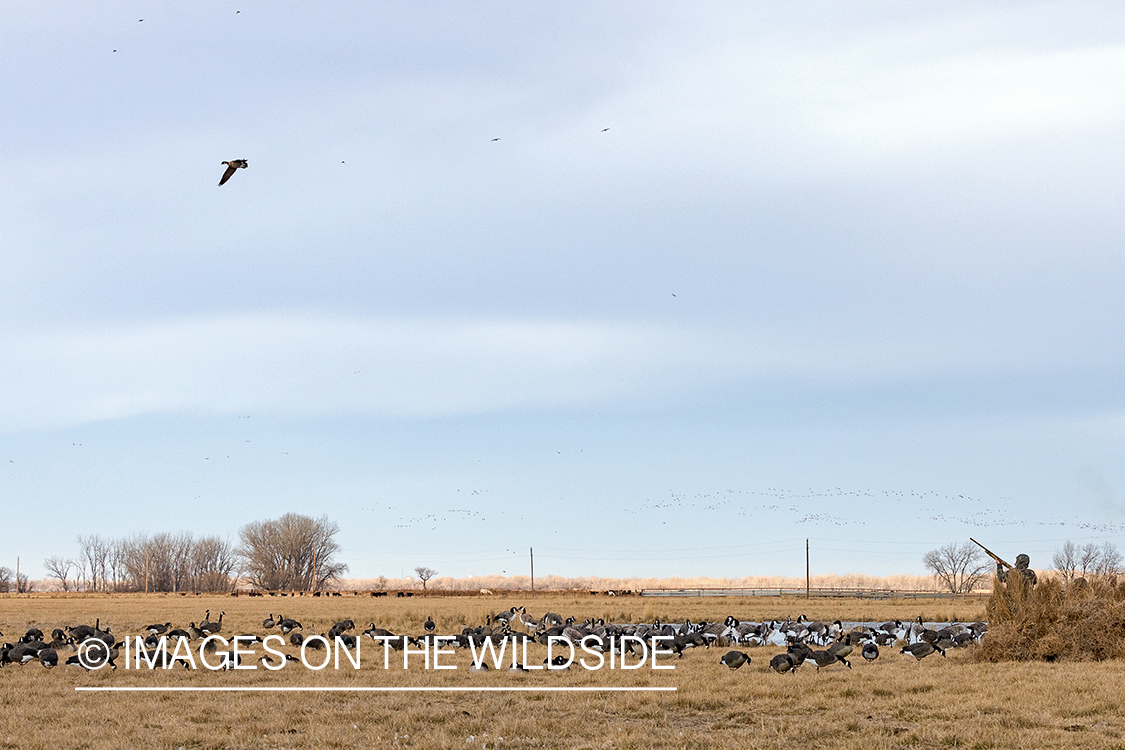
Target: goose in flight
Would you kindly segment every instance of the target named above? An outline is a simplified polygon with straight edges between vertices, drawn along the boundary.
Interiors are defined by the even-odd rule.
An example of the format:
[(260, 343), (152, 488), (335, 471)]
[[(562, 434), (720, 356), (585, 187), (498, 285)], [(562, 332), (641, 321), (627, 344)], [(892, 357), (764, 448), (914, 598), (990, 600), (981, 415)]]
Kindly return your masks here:
[(237, 169), (248, 167), (248, 160), (244, 159), (237, 159), (220, 163), (227, 166), (227, 168), (218, 184), (221, 186), (227, 182)]

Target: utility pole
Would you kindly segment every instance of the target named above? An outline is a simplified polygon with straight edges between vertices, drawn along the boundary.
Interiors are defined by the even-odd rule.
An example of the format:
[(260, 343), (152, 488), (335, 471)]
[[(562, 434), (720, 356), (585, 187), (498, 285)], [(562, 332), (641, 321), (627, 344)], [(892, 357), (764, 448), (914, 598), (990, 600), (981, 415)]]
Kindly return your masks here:
[(534, 567), (534, 559), (533, 548), (529, 548), (530, 554), (531, 578), (531, 590), (532, 596), (534, 596), (535, 590)]
[(806, 538), (806, 599), (810, 598), (810, 592), (811, 584), (809, 560), (809, 540)]

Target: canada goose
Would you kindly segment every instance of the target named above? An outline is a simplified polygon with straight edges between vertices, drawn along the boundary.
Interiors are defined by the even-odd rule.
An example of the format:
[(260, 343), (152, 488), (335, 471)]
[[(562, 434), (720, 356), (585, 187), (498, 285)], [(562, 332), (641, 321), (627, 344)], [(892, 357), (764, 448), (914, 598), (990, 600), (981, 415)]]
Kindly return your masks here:
[(909, 645), (903, 648), (900, 653), (909, 655), (920, 661), (922, 659), (935, 652), (939, 653), (944, 657), (946, 656), (945, 651), (929, 643), (923, 641)]
[(827, 650), (830, 653), (843, 663), (850, 669), (850, 664), (845, 657), (851, 654), (853, 650), (853, 646), (845, 640), (839, 640), (829, 646)]
[(200, 640), (206, 637), (203, 631), (198, 628), (195, 622), (190, 622), (188, 630), (187, 628), (189, 640)]
[(263, 628), (268, 630), (273, 628), (276, 624), (273, 616), (271, 613), (268, 618), (263, 621), (262, 624)]
[[(200, 630), (201, 630), (208, 635), (216, 634), (222, 631), (222, 619), (226, 612), (220, 612), (219, 620), (212, 622), (206, 620), (199, 625)], [(208, 611), (208, 618), (209, 616), (209, 609)]]
[(166, 633), (171, 627), (171, 622), (161, 624), (152, 624), (146, 627), (145, 630), (154, 635), (160, 635)]
[(514, 618), (519, 608), (515, 607), (511, 607), (509, 610), (498, 613), (492, 618), (498, 621), (505, 622), (505, 623)]
[(800, 663), (789, 653), (779, 653), (771, 659), (769, 665), (771, 669), (779, 674), (782, 674), (791, 671), (795, 672)]
[(744, 664), (750, 663), (751, 657), (743, 652), (735, 650), (731, 650), (721, 658), (720, 663), (733, 670), (737, 670)]
[(303, 635), (298, 632), (293, 632), (289, 634), (289, 639), (291, 644), (296, 647), (300, 647), (303, 641)]
[(806, 661), (811, 662), (815, 664), (819, 673), (819, 668), (831, 666), (841, 661), (850, 668), (850, 664), (845, 660), (839, 658), (827, 650), (814, 650)]
[(394, 635), (391, 631), (381, 628), (377, 628), (373, 622), (372, 622), (369, 628), (362, 633), (370, 637), (374, 640), (383, 637), (389, 637)]
[(165, 635), (169, 638), (185, 638), (191, 641), (192, 637), (191, 634), (186, 630), (178, 628), (168, 631)]
[(116, 642), (116, 638), (110, 631), (110, 627), (108, 626), (103, 630), (96, 630), (92, 637), (102, 641), (109, 646), (113, 646)]
[(115, 659), (119, 656), (119, 647), (108, 647), (103, 641), (91, 638), (83, 642), (79, 647), (78, 653), (68, 658), (66, 664), (80, 666), (88, 671), (92, 668), (99, 668), (108, 664), (112, 670), (116, 669)]
[(861, 654), (864, 659), (868, 661), (873, 661), (878, 658), (879, 654), (878, 646), (873, 642), (869, 642), (863, 646)]
[(333, 627), (341, 632), (349, 630), (354, 630), (354, 623), (351, 619), (347, 619), (342, 621), (336, 622)]
[(550, 659), (544, 659), (543, 664), (546, 665), (555, 670), (565, 669), (569, 669), (571, 661), (566, 657), (562, 655), (557, 655)]
[(33, 627), (28, 629), (21, 640), (25, 643), (35, 641), (39, 641), (43, 640), (43, 631)]
[(432, 616), (428, 616), (423, 626), (425, 631), (428, 633), (432, 633), (436, 630), (436, 626), (432, 618)]
[(283, 634), (288, 634), (293, 630), (303, 627), (301, 623), (289, 618), (282, 618), (278, 624)]
[(96, 622), (95, 626), (82, 625), (66, 628), (67, 632), (79, 642), (81, 642), (98, 632), (100, 625), (100, 617)]
[(49, 669), (58, 665), (58, 656), (57, 651), (53, 648), (47, 647), (39, 651), (37, 656), (39, 661), (44, 667)]
[(489, 671), (489, 666), (484, 662), (482, 661), (478, 663), (474, 662), (469, 668), (468, 671), (477, 672)]
[(226, 165), (227, 167), (219, 183), (219, 187), (226, 183), (239, 168), (248, 168), (248, 160), (244, 159), (235, 159), (233, 160), (220, 162), (222, 165)]

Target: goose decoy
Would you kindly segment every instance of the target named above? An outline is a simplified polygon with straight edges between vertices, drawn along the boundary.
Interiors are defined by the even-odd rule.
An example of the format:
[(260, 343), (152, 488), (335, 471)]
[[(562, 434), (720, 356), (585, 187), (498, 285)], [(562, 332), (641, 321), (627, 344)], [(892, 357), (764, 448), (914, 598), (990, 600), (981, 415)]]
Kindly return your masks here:
[(282, 618), (278, 624), (283, 634), (289, 634), (292, 630), (300, 628), (303, 629), (302, 624), (290, 618)]
[(146, 627), (145, 630), (154, 635), (160, 635), (166, 633), (171, 627), (171, 623), (168, 622), (163, 624), (152, 624)]
[(262, 624), (263, 628), (267, 629), (272, 629), (276, 623), (272, 614), (271, 613), (267, 619), (263, 620)]
[(751, 657), (743, 652), (735, 650), (731, 650), (721, 658), (720, 663), (733, 670), (737, 670), (744, 664), (750, 663)]
[(428, 633), (432, 633), (436, 630), (436, 626), (432, 618), (432, 616), (428, 616), (428, 617), (424, 624), (424, 630)]
[(837, 658), (841, 662), (850, 669), (850, 664), (845, 657), (851, 654), (853, 650), (852, 645), (845, 640), (838, 640), (829, 646), (827, 651)]
[(769, 665), (771, 669), (779, 674), (782, 674), (791, 671), (795, 672), (800, 663), (789, 653), (779, 653), (772, 658)]
[(199, 629), (208, 635), (216, 634), (222, 631), (222, 619), (226, 612), (221, 612), (218, 620), (214, 622), (209, 622), (209, 609), (207, 612), (207, 619), (200, 623)]
[(543, 664), (548, 666), (548, 669), (558, 670), (563, 669), (569, 669), (572, 661), (566, 657), (561, 655), (557, 655), (550, 659), (544, 659)]
[(811, 656), (806, 659), (806, 662), (811, 662), (816, 665), (818, 673), (820, 668), (827, 667), (842, 661), (850, 668), (849, 664), (827, 650), (815, 650), (811, 652)]
[(38, 653), (38, 660), (44, 667), (49, 669), (58, 665), (58, 656), (57, 651), (53, 648), (48, 647), (41, 649)]
[(879, 655), (879, 649), (875, 642), (869, 642), (863, 646), (861, 654), (864, 659), (868, 661), (873, 661), (877, 659)]
[(248, 167), (248, 160), (244, 159), (235, 159), (233, 160), (220, 162), (222, 165), (226, 165), (227, 167), (219, 183), (219, 187), (225, 184), (238, 169), (243, 169)]
[(919, 661), (929, 655), (936, 652), (945, 657), (946, 655), (944, 650), (924, 641), (908, 645), (903, 648), (900, 653), (912, 656)]

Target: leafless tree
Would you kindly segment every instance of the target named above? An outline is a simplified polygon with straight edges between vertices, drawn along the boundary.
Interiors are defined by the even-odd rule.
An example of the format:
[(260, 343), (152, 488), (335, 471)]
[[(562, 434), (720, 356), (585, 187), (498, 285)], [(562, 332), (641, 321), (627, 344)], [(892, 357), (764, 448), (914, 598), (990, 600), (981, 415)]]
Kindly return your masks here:
[(1088, 543), (1079, 548), (1078, 561), (1078, 566), (1081, 570), (1081, 575), (1084, 577), (1089, 574), (1093, 574), (1096, 570), (1101, 556), (1101, 548), (1097, 545), (1093, 543)]
[(74, 566), (74, 561), (60, 556), (53, 556), (44, 560), (44, 565), (49, 577), (58, 580), (61, 586), (63, 592), (68, 592), (70, 588), (69, 574)]
[(16, 586), (16, 593), (27, 593), (35, 591), (35, 583), (29, 578), (27, 574), (19, 573), (17, 577)]
[(1094, 572), (1098, 575), (1107, 576), (1113, 576), (1120, 575), (1123, 571), (1123, 561), (1121, 553), (1112, 542), (1105, 541), (1099, 550), (1099, 557), (1096, 564)]
[(955, 594), (968, 594), (986, 578), (989, 568), (981, 550), (970, 542), (966, 542), (960, 545), (952, 542), (942, 547), (926, 553), (923, 558), (923, 563), (945, 587)]
[(1079, 566), (1079, 551), (1077, 546), (1073, 542), (1068, 540), (1060, 548), (1055, 551), (1053, 558), (1053, 564), (1055, 568), (1060, 574), (1065, 584), (1076, 577), (1076, 572)]
[(212, 592), (219, 591), (228, 591), (233, 588), (238, 559), (233, 544), (216, 536), (199, 539), (193, 546), (190, 571), (193, 589)]
[(8, 593), (12, 590), (14, 574), (10, 568), (4, 566), (0, 568), (0, 593)]
[(88, 535), (77, 538), (80, 552), (80, 558), (84, 563), (89, 576), (89, 590), (95, 591), (106, 590), (107, 568), (111, 546), (110, 542), (97, 535)]
[(437, 574), (437, 571), (431, 568), (423, 566), (419, 566), (414, 569), (414, 571), (422, 583), (424, 591), (427, 586), (427, 582)]
[(340, 548), (334, 537), (339, 531), (338, 524), (329, 520), (326, 516), (316, 519), (294, 513), (289, 513), (275, 520), (253, 522), (240, 529), (240, 544), (237, 550), (246, 579), (257, 588), (273, 590), (295, 590), (322, 589), (342, 575), (347, 566), (334, 560)]

